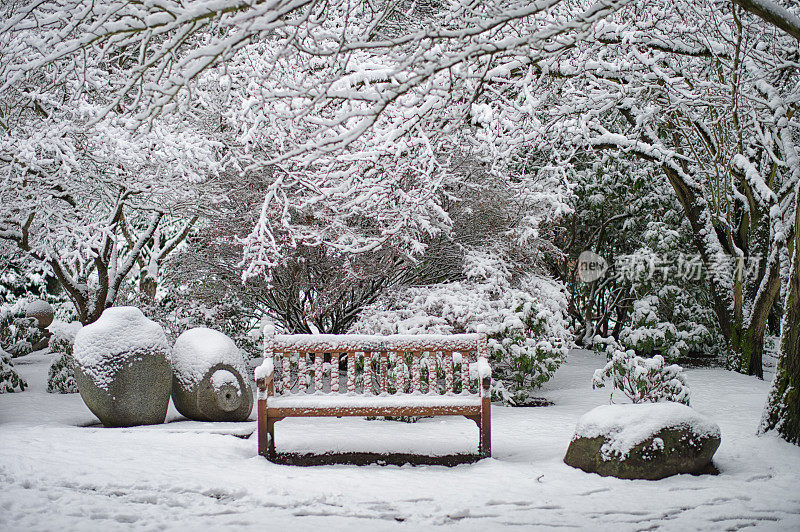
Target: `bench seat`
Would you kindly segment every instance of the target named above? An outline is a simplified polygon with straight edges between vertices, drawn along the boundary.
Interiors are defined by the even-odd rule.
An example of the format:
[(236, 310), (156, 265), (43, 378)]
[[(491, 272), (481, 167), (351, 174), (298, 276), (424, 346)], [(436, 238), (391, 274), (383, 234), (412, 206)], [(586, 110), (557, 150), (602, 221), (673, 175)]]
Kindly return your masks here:
[(470, 416), (481, 413), (481, 397), (474, 395), (395, 394), (374, 396), (335, 394), (296, 394), (283, 396), (272, 396), (267, 399), (267, 414), (271, 417), (339, 416), (399, 416), (422, 415), (463, 415)]

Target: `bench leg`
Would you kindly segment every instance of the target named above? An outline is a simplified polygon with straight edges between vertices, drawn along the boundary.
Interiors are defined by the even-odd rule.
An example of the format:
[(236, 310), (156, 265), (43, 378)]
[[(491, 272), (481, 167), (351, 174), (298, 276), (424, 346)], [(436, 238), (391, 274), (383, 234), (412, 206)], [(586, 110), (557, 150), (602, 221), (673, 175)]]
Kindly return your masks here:
[(260, 399), (257, 402), (257, 411), (258, 425), (257, 429), (258, 437), (258, 454), (262, 456), (267, 456), (268, 445), (267, 430), (266, 405), (266, 400)]
[(259, 454), (272, 461), (276, 460), (276, 454), (274, 430), (275, 423), (284, 418), (280, 417), (267, 417), (266, 401), (258, 401), (258, 450)]
[(275, 423), (280, 419), (276, 418), (267, 418), (267, 424), (266, 429), (268, 442), (267, 457), (270, 461), (274, 461), (276, 458), (275, 437), (274, 432), (274, 427)]
[[(479, 430), (478, 453), (478, 457), (483, 458), (489, 456), (491, 452), (490, 449), (490, 436), (487, 437), (488, 432), (484, 429), (489, 427), (488, 422), (483, 418), (485, 417), (483, 408), (482, 407), (481, 414), (472, 416), (472, 415), (464, 417), (475, 422)], [(489, 449), (489, 454), (486, 454), (486, 449)]]
[(486, 458), (491, 456), (491, 415), (490, 417), (491, 399), (485, 396), (482, 400), (481, 416), (479, 425), (480, 429), (479, 454), (481, 458)]

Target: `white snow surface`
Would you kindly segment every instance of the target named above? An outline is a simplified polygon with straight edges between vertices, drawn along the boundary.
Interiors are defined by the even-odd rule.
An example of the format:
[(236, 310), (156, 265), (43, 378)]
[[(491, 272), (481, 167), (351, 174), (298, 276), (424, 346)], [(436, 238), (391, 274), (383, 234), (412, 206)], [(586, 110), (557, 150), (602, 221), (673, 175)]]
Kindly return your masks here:
[(237, 389), (237, 395), (241, 395), (241, 390), (239, 390), (239, 385), (238, 380), (234, 374), (229, 371), (220, 369), (214, 372), (211, 377), (211, 384), (215, 391), (219, 391), (224, 385), (230, 385)]
[(715, 422), (683, 404), (672, 402), (656, 403), (624, 404), (602, 405), (581, 416), (576, 427), (575, 437), (593, 438), (601, 436), (608, 440), (602, 449), (603, 454), (624, 459), (635, 446), (645, 441), (661, 430), (667, 428), (689, 428), (692, 434), (699, 436), (720, 436), (720, 428)]
[(109, 370), (116, 369), (117, 365), (108, 361), (118, 359), (117, 355), (135, 350), (148, 349), (159, 350), (169, 354), (169, 346), (163, 329), (157, 323), (146, 318), (137, 307), (122, 306), (105, 309), (97, 321), (82, 328), (76, 333), (73, 351), (73, 356), (84, 372), (101, 388), (106, 388), (110, 381)]
[[(609, 400), (607, 390), (591, 390), (592, 371), (605, 363), (605, 357), (588, 351), (570, 351), (566, 362), (538, 394), (556, 404), (548, 407), (526, 408), (492, 407), (492, 458), (462, 466), (343, 466), (294, 467), (273, 464), (258, 455), (254, 420), (242, 423), (206, 423), (185, 420), (172, 406), (163, 425), (110, 429), (101, 427), (77, 394), (46, 394), (47, 370), (55, 354), (36, 353), (14, 360), (16, 370), (31, 384), (26, 392), (0, 395), (0, 530), (114, 530), (125, 529), (190, 530), (354, 530), (595, 530), (800, 530), (800, 449), (772, 435), (755, 436), (770, 383), (717, 368), (685, 370), (693, 392), (693, 407), (719, 424), (724, 437), (714, 460), (720, 475), (679, 475), (658, 481), (626, 480), (589, 474), (562, 463), (579, 417)], [(412, 424), (355, 418), (290, 418), (275, 424), (278, 451), (377, 451), (447, 453), (476, 450), (478, 433), (474, 422), (458, 417), (435, 417)]]
[(43, 300), (38, 299), (29, 302), (25, 305), (26, 315), (31, 316), (36, 314), (45, 313), (51, 313), (55, 311), (52, 306), (47, 302)]
[(272, 357), (266, 357), (260, 365), (255, 368), (254, 372), (254, 376), (256, 380), (263, 379), (269, 375), (274, 373), (274, 361)]
[(478, 357), (476, 364), (476, 368), (478, 376), (481, 379), (492, 376), (492, 371), (491, 367), (485, 357)]
[(481, 406), (481, 397), (474, 395), (441, 395), (417, 393), (413, 394), (373, 395), (321, 394), (301, 394), (274, 396), (268, 397), (267, 402), (268, 407), (279, 408), (327, 408), (372, 407), (376, 408), (385, 407), (440, 407)]
[(46, 328), (56, 337), (62, 337), (74, 342), (76, 336), (83, 326), (79, 321), (66, 322), (58, 319), (56, 319)]
[(308, 352), (349, 351), (357, 350), (374, 352), (391, 350), (404, 351), (414, 351), (430, 349), (435, 350), (475, 350), (482, 335), (475, 333), (466, 334), (411, 334), (377, 335), (347, 334), (343, 335), (325, 334), (311, 334), (277, 335), (269, 337), (272, 347), (277, 350), (295, 350)]
[(218, 363), (224, 363), (228, 364), (238, 371), (243, 377), (249, 375), (243, 355), (232, 339), (223, 333), (209, 328), (198, 327), (183, 332), (177, 339), (173, 347), (171, 359), (174, 375), (184, 387), (190, 388), (198, 384), (209, 370)]

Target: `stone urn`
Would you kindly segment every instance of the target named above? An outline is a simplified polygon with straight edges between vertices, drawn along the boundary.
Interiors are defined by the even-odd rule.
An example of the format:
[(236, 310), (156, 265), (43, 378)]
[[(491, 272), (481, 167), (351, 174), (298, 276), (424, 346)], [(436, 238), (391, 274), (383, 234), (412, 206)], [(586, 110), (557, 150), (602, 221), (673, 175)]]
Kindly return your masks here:
[(76, 335), (73, 351), (75, 380), (82, 398), (87, 406), (106, 427), (118, 427), (164, 423), (169, 402), (172, 375), (169, 360), (170, 351), (166, 336), (160, 325), (146, 318), (137, 307), (113, 307), (105, 310), (97, 321), (80, 329)]
[(171, 359), (173, 370), (172, 393), (173, 403), (178, 411), (187, 418), (200, 421), (244, 421), (249, 418), (253, 404), (253, 390), (243, 353), (228, 336), (216, 330), (205, 328), (195, 328), (186, 331), (178, 337), (174, 345)]

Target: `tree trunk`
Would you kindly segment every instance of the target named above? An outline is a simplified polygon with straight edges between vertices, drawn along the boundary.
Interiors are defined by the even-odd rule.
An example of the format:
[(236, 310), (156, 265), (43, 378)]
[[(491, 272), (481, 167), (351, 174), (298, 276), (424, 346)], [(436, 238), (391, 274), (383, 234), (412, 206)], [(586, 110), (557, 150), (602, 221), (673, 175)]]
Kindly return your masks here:
[[(780, 356), (776, 374), (768, 400), (761, 427), (760, 432), (775, 430), (786, 440), (800, 446), (800, 287), (796, 287), (791, 309), (787, 309), (782, 338)], [(800, 280), (795, 276), (795, 284), (800, 286)]]
[(150, 301), (154, 301), (157, 290), (157, 283), (156, 279), (149, 275), (145, 275), (140, 277), (140, 292), (146, 296)]
[[(728, 290), (711, 276), (709, 280), (713, 298), (712, 303), (720, 330), (725, 338), (729, 352), (729, 360), (736, 371), (763, 378), (762, 356), (765, 330), (769, 313), (780, 290), (780, 279), (779, 266), (776, 255), (769, 263), (765, 272), (766, 282), (753, 304), (749, 325), (745, 328), (742, 322), (742, 307), (743, 287), (741, 278), (737, 279), (733, 290)], [(703, 236), (706, 231), (706, 225), (703, 221), (708, 214), (704, 212), (695, 190), (674, 169), (664, 164), (663, 169), (681, 204), (691, 227), (695, 246), (705, 264), (711, 264), (712, 255), (708, 250)]]
[(796, 215), (792, 262), (787, 290), (781, 334), (780, 353), (774, 381), (770, 392), (759, 432), (763, 433), (775, 429), (783, 439), (800, 446), (800, 187), (797, 188), (795, 205)]
[(746, 328), (738, 326), (734, 326), (728, 343), (728, 347), (730, 351), (730, 359), (733, 363), (733, 369), (741, 373), (753, 375), (763, 379), (763, 369), (762, 360), (764, 345), (764, 327), (758, 330), (754, 327)]

